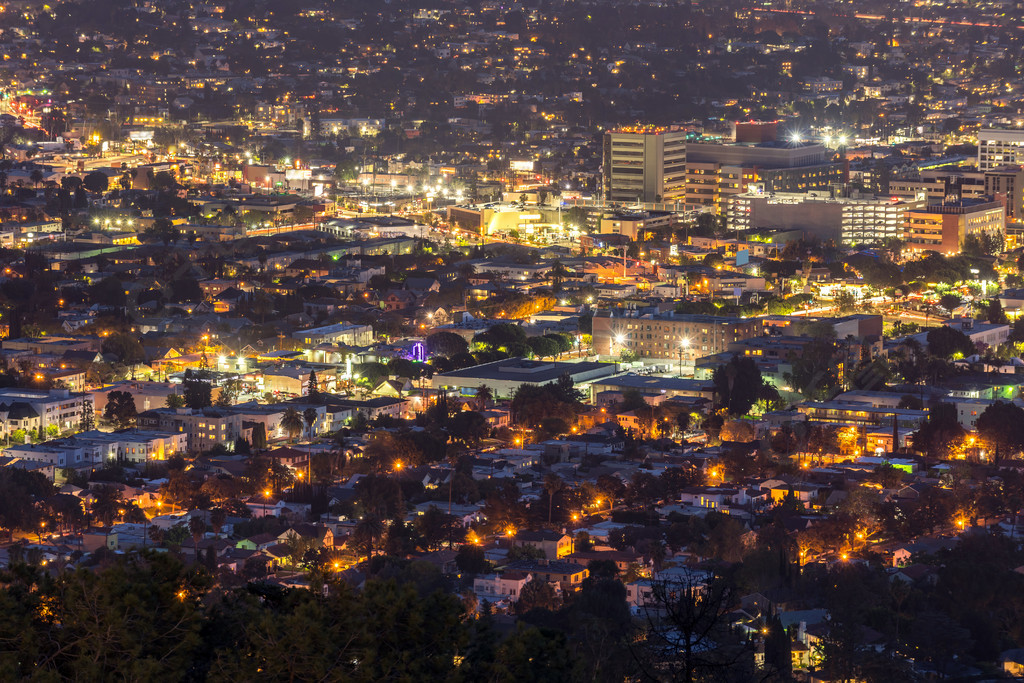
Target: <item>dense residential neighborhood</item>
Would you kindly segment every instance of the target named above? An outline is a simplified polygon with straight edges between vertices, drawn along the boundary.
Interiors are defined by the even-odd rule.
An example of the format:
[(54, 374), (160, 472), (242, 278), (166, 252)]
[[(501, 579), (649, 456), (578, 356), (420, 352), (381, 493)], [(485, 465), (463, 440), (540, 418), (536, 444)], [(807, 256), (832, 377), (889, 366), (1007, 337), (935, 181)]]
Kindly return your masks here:
[(991, 681), (1024, 677), (1024, 241), (1024, 107), (1021, 8), (1005, 3), (661, 2), (457, 2), (93, 0), (7, 0), (0, 8), (0, 675), (5, 679), (601, 681)]

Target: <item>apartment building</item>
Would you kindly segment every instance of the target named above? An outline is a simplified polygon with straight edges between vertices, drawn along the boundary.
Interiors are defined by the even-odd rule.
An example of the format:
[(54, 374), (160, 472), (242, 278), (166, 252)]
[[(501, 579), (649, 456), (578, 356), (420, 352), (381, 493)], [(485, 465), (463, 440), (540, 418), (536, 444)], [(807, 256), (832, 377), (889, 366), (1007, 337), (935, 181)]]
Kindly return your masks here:
[(11, 432), (21, 429), (27, 431), (46, 431), (53, 426), (60, 432), (79, 429), (85, 403), (92, 403), (92, 395), (72, 392), (66, 389), (52, 389), (47, 391), (12, 388), (0, 389), (0, 419), (4, 437), (8, 438)]
[(184, 408), (177, 409), (165, 408), (155, 409), (139, 414), (137, 422), (141, 429), (186, 434), (189, 452), (195, 453), (205, 451), (218, 444), (231, 447), (239, 436), (251, 439), (251, 429), (243, 429), (243, 414), (229, 410), (209, 407), (199, 410)]
[(596, 312), (593, 321), (593, 347), (598, 355), (617, 356), (629, 350), (642, 359), (675, 360), (691, 361), (700, 357), (725, 351), (730, 344), (759, 335), (762, 327), (761, 320), (696, 314), (654, 313), (640, 314), (636, 311), (603, 309)]

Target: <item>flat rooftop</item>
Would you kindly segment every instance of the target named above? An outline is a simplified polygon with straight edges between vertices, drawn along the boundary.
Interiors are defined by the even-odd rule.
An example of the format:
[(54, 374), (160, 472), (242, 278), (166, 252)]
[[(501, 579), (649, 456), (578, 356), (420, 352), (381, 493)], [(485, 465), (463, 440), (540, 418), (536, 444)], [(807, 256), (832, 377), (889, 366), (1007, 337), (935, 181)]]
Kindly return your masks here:
[(563, 374), (576, 375), (606, 369), (610, 372), (614, 372), (616, 364), (585, 361), (577, 362), (549, 362), (530, 360), (523, 358), (511, 358), (439, 374), (434, 377), (457, 379), (485, 379), (497, 381), (516, 381), (538, 383), (553, 381)]
[(709, 380), (701, 380), (673, 377), (660, 377), (640, 375), (633, 373), (622, 374), (595, 380), (595, 384), (625, 388), (633, 388), (643, 391), (657, 393), (672, 391), (704, 391), (713, 388), (713, 382)]

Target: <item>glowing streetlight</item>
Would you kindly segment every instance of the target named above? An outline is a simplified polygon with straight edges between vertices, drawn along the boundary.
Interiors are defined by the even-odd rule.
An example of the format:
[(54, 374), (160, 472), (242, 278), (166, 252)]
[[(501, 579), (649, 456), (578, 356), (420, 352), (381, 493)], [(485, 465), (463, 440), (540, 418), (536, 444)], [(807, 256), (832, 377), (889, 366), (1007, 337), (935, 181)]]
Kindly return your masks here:
[(682, 378), (683, 370), (683, 357), (685, 352), (687, 352), (690, 344), (690, 340), (684, 337), (680, 342), (678, 351), (679, 353), (679, 374)]

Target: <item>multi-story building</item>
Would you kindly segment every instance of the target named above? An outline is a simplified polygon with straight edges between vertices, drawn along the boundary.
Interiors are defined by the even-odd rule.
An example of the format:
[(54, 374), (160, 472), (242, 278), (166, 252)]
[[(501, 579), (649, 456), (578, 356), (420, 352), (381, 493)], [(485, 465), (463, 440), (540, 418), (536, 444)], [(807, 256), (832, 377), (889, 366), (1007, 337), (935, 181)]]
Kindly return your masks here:
[(755, 144), (725, 144), (710, 142), (688, 143), (686, 150), (686, 186), (685, 201), (688, 208), (709, 210), (719, 214), (728, 198), (746, 192), (750, 183), (760, 183), (771, 192), (801, 192), (827, 189), (831, 184), (843, 181), (842, 165), (831, 162), (829, 149), (819, 144), (798, 144), (774, 142)]
[(983, 129), (978, 132), (978, 167), (981, 172), (1009, 165), (1017, 165), (1024, 164), (1024, 129), (1003, 130), (999, 129)]
[(915, 199), (923, 195), (929, 204), (939, 204), (954, 195), (964, 199), (983, 199), (987, 194), (984, 172), (949, 167), (921, 170), (915, 177), (892, 179), (889, 184), (889, 195), (906, 199)]
[(1006, 208), (1000, 201), (961, 200), (956, 202), (931, 205), (907, 211), (905, 229), (906, 248), (913, 251), (934, 251), (946, 254), (958, 254), (967, 235), (1004, 235), (1006, 224)]
[(1024, 166), (1006, 166), (986, 171), (985, 176), (985, 195), (1003, 203), (1006, 207), (1006, 215), (1009, 220), (1020, 220), (1024, 215)]
[(195, 453), (205, 451), (219, 444), (230, 448), (239, 436), (251, 439), (251, 427), (247, 432), (243, 425), (244, 417), (242, 413), (226, 409), (208, 407), (200, 410), (185, 408), (159, 408), (139, 414), (137, 423), (141, 429), (154, 430), (175, 433), (183, 433), (187, 435), (188, 451)]
[(647, 231), (663, 228), (670, 228), (678, 224), (679, 214), (673, 212), (655, 211), (645, 212), (615, 212), (602, 217), (599, 224), (599, 230), (601, 234), (617, 234), (624, 235), (635, 241), (639, 239)]
[(1024, 216), (1024, 166), (1003, 166), (984, 171), (943, 168), (923, 170), (915, 178), (901, 178), (892, 180), (889, 185), (889, 193), (896, 197), (911, 199), (924, 195), (929, 204), (939, 204), (948, 199), (983, 200), (991, 198), (1003, 202), (1006, 206), (1008, 219), (1018, 219)]
[(369, 325), (361, 325), (345, 323), (338, 323), (330, 325), (300, 330), (293, 333), (292, 337), (308, 345), (329, 344), (342, 344), (350, 346), (370, 346), (373, 342), (373, 328)]
[(599, 355), (616, 356), (627, 350), (644, 359), (675, 360), (691, 361), (696, 358), (725, 351), (731, 343), (756, 336), (761, 333), (761, 320), (697, 314), (653, 313), (642, 314), (629, 310), (602, 309), (596, 312), (593, 321), (593, 347)]
[(46, 462), (58, 468), (76, 468), (86, 466), (102, 466), (111, 461), (147, 462), (153, 460), (164, 460), (173, 455), (186, 452), (187, 438), (185, 433), (143, 431), (132, 429), (109, 433), (94, 430), (77, 434), (67, 438), (57, 439), (40, 444), (20, 444), (7, 447), (4, 452), (5, 456), (40, 462)]
[(907, 210), (924, 208), (925, 199), (902, 200), (898, 198), (854, 194), (847, 196), (835, 191), (792, 193), (770, 192), (758, 184), (751, 187), (749, 192), (730, 198), (726, 205), (725, 214), (729, 227), (736, 230), (763, 229), (797, 230), (821, 240), (849, 245), (878, 243), (888, 238), (903, 238)]
[(62, 433), (80, 428), (85, 403), (92, 404), (92, 396), (88, 394), (76, 393), (66, 389), (54, 389), (47, 391), (39, 391), (27, 389), (8, 388), (0, 390), (0, 418), (5, 438), (18, 429), (26, 431), (46, 431), (52, 426)]
[(683, 200), (686, 171), (686, 132), (678, 129), (654, 127), (633, 127), (606, 131), (604, 138), (603, 172), (605, 198), (611, 201), (653, 203), (674, 203)]

